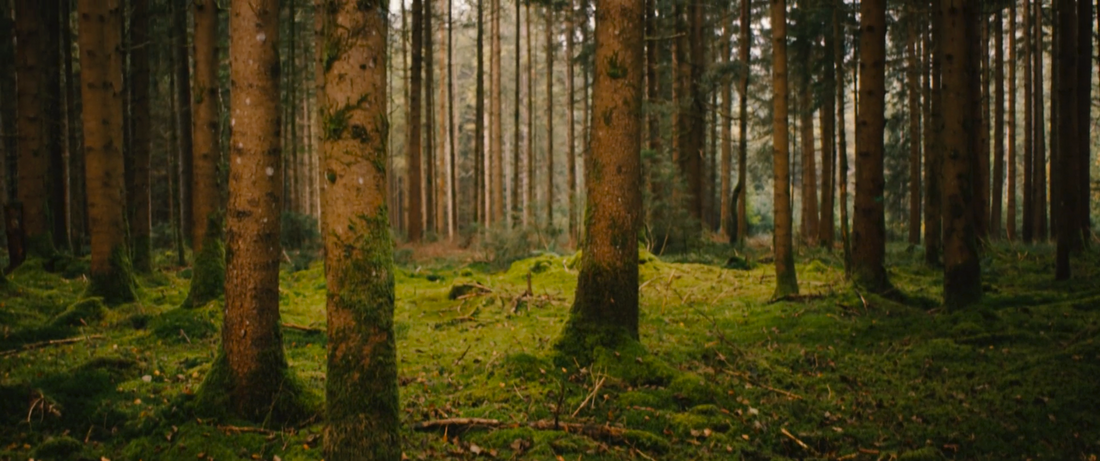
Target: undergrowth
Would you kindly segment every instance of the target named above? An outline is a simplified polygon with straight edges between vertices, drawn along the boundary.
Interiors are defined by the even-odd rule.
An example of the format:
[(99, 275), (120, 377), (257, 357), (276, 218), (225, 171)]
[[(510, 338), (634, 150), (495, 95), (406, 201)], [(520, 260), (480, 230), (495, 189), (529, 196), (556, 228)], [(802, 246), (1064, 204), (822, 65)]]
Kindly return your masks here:
[[(576, 255), (541, 254), (512, 262), (505, 270), (458, 259), (398, 267), (395, 333), (399, 348), (403, 449), (408, 459), (772, 459), (1091, 459), (1100, 454), (1100, 341), (1099, 257), (1094, 249), (1074, 261), (1075, 280), (1054, 283), (1052, 247), (997, 244), (983, 254), (984, 301), (973, 309), (951, 312), (940, 309), (942, 274), (921, 264), (921, 252), (891, 247), (889, 277), (902, 294), (888, 299), (853, 290), (844, 280), (840, 258), (821, 250), (803, 250), (797, 261), (802, 296), (771, 302), (775, 271), (763, 250), (706, 246), (674, 262), (641, 253), (641, 342), (596, 352), (593, 364), (582, 368), (553, 353), (553, 344), (568, 315), (577, 274)], [(86, 281), (48, 271), (41, 260), (28, 260), (0, 290), (0, 460), (51, 459), (319, 459), (323, 416), (315, 414), (294, 425), (256, 425), (199, 409), (195, 395), (217, 355), (222, 306), (217, 300), (193, 309), (178, 309), (188, 291), (188, 277), (167, 267), (171, 259), (158, 255), (159, 271), (139, 278), (138, 301), (107, 308), (96, 300), (80, 300)], [(320, 262), (281, 274), (280, 298), (286, 355), (292, 377), (314, 399), (323, 395), (325, 348), (325, 282)], [(412, 430), (418, 423), (447, 418), (497, 419), (497, 427), (457, 426), (423, 432)], [(600, 434), (552, 429), (554, 421), (614, 429)]]

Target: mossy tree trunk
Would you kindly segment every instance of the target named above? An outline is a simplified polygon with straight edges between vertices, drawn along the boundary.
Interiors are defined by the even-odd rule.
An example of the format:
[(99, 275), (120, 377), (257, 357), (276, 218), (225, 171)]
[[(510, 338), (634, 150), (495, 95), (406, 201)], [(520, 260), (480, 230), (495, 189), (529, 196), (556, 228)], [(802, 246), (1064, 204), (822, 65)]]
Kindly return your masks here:
[(779, 298), (799, 293), (793, 253), (793, 231), (790, 180), (788, 110), (788, 78), (786, 4), (785, 0), (770, 0), (772, 28), (773, 70), (773, 179), (773, 195), (775, 211), (775, 228), (773, 240), (777, 281), (774, 297)]
[(394, 283), (392, 251), (386, 208), (385, 134), (388, 130), (385, 56), (387, 4), (383, 1), (368, 3), (345, 0), (324, 0), (325, 22), (322, 39), (338, 46), (324, 63), (324, 91), (319, 96), (326, 126), (330, 127), (322, 143), (325, 184), (323, 188), (325, 263), (327, 290), (328, 371), (326, 381), (326, 420), (324, 443), (326, 460), (400, 460), (396, 344), (393, 327), (394, 305)]
[(855, 282), (873, 291), (883, 291), (889, 288), (884, 263), (885, 252), (884, 171), (885, 57), (885, 35), (886, 29), (885, 0), (866, 0), (860, 3), (860, 53), (859, 94), (856, 139), (856, 194), (854, 208), (852, 255), (852, 272)]
[(195, 97), (192, 103), (193, 118), (194, 154), (192, 158), (192, 220), (193, 276), (188, 298), (184, 305), (195, 307), (203, 305), (223, 294), (225, 277), (224, 246), (222, 239), (223, 213), (222, 196), (218, 186), (218, 167), (221, 157), (221, 150), (218, 122), (220, 118), (218, 72), (218, 8), (215, 0), (195, 0), (193, 4), (194, 30), (193, 36), (194, 66), (193, 82)]
[(47, 147), (46, 117), (43, 111), (47, 94), (46, 58), (45, 33), (43, 29), (46, 5), (41, 0), (16, 0), (15, 4), (16, 72), (16, 112), (17, 200), (22, 203), (23, 214), (22, 227), (27, 257), (52, 255), (54, 249), (50, 230), (47, 200), (49, 196), (49, 153)]
[(121, 34), (122, 6), (120, 0), (106, 0), (97, 2), (80, 2), (78, 6), (81, 68), (84, 140), (88, 210), (91, 241), (91, 274), (88, 295), (103, 297), (108, 304), (134, 300), (133, 284), (126, 241), (123, 189), (122, 118), (122, 71)]
[(1080, 167), (1077, 158), (1079, 152), (1078, 141), (1078, 115), (1079, 111), (1077, 103), (1078, 91), (1076, 87), (1078, 80), (1077, 19), (1077, 12), (1075, 0), (1058, 0), (1057, 9), (1057, 25), (1058, 29), (1056, 46), (1058, 73), (1057, 87), (1059, 102), (1057, 106), (1058, 114), (1057, 136), (1060, 150), (1056, 156), (1057, 162), (1052, 168), (1058, 168), (1058, 195), (1057, 212), (1058, 216), (1055, 279), (1066, 280), (1071, 276), (1070, 256), (1072, 251), (1080, 246), (1080, 228), (1075, 219), (1079, 211), (1077, 204), (1079, 194), (1075, 187), (1080, 175), (1074, 170)]
[(558, 349), (585, 358), (596, 346), (612, 347), (617, 341), (638, 339), (638, 233), (642, 214), (641, 167), (641, 144), (643, 75), (644, 5), (643, 0), (597, 0), (595, 66), (591, 154), (585, 159), (587, 198), (582, 262), (574, 301), (567, 324), (558, 343)]
[[(150, 158), (152, 145), (149, 89), (150, 91), (150, 71), (149, 46), (139, 45), (132, 48), (130, 57), (133, 74), (131, 81), (131, 146), (130, 151), (132, 171), (132, 183), (128, 186), (127, 199), (129, 203), (131, 240), (133, 245), (133, 265), (135, 270), (145, 273), (152, 271), (151, 234)], [(132, 44), (146, 44), (149, 40), (149, 7), (148, 0), (131, 0), (131, 20), (130, 29)]]
[(980, 120), (973, 118), (972, 98), (971, 73), (977, 71), (978, 56), (972, 56), (968, 39), (975, 38), (977, 0), (940, 0), (942, 20), (935, 24), (943, 29), (937, 38), (943, 38), (941, 49), (945, 58), (942, 64), (942, 105), (944, 158), (943, 163), (943, 194), (944, 304), (951, 308), (962, 308), (978, 302), (981, 297), (981, 286), (976, 225), (976, 215), (972, 210), (977, 204), (972, 183), (978, 179), (978, 172), (973, 171), (972, 137), (979, 136)]
[(228, 375), (227, 389), (233, 412), (242, 417), (258, 421), (266, 415), (283, 387), (286, 365), (279, 326), (279, 285), (280, 225), (283, 176), (281, 162), (278, 64), (279, 5), (277, 0), (233, 0), (230, 9), (231, 105), (231, 140), (229, 186), (229, 201), (227, 211), (227, 263), (224, 324), (222, 330), (222, 343)]

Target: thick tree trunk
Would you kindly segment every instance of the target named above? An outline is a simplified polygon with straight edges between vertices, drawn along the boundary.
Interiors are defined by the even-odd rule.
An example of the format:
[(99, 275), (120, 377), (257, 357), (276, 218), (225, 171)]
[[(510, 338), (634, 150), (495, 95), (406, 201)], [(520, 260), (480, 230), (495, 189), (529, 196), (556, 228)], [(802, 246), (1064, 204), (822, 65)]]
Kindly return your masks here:
[(546, 210), (546, 217), (545, 226), (553, 229), (554, 185), (554, 119), (553, 86), (554, 40), (554, 11), (551, 6), (545, 9), (546, 30), (545, 28), (546, 62), (546, 120), (547, 124), (546, 155)]
[(1004, 67), (1003, 44), (1003, 15), (1000, 9), (995, 12), (994, 21), (994, 57), (993, 80), (995, 88), (994, 111), (993, 175), (992, 184), (989, 236), (994, 239), (1003, 238), (1002, 229), (1002, 217), (1005, 168), (1004, 155), (1005, 151), (1004, 136)]
[(746, 209), (747, 191), (747, 129), (748, 115), (747, 111), (748, 85), (751, 72), (750, 68), (751, 46), (751, 7), (750, 0), (741, 0), (740, 21), (739, 54), (742, 70), (739, 80), (739, 111), (738, 122), (739, 126), (738, 151), (738, 182), (735, 188), (737, 209), (737, 231), (738, 243), (743, 243), (748, 234), (748, 226)]
[(586, 227), (583, 248), (585, 256), (582, 260), (574, 304), (557, 347), (568, 354), (591, 360), (591, 346), (598, 344), (612, 349), (621, 341), (638, 340), (638, 248), (635, 243), (642, 217), (641, 164), (642, 92), (644, 24), (643, 0), (597, 0), (595, 70), (593, 112), (598, 115), (592, 134), (592, 154), (586, 157), (586, 171), (603, 173), (586, 175), (587, 200)]
[(394, 331), (394, 277), (391, 242), (386, 211), (386, 173), (375, 166), (385, 161), (385, 133), (389, 130), (384, 122), (387, 112), (386, 69), (387, 6), (383, 1), (364, 8), (359, 3), (343, 0), (324, 0), (326, 16), (324, 36), (327, 43), (344, 43), (338, 55), (328, 57), (324, 73), (324, 92), (318, 95), (327, 121), (340, 116), (343, 130), (332, 130), (323, 142), (323, 163), (327, 182), (323, 190), (324, 218), (325, 272), (328, 293), (326, 310), (328, 347), (325, 405), (324, 452), (328, 460), (397, 460), (401, 455), (396, 346)]
[(944, 304), (950, 308), (962, 308), (975, 303), (981, 299), (981, 282), (978, 255), (978, 240), (975, 223), (977, 215), (972, 211), (978, 198), (973, 195), (973, 182), (978, 180), (978, 172), (974, 170), (972, 138), (979, 136), (980, 119), (973, 117), (973, 96), (972, 73), (977, 71), (979, 56), (972, 55), (970, 40), (977, 39), (977, 0), (941, 0), (942, 20), (939, 25), (943, 31), (938, 37), (944, 39), (940, 49), (952, 59), (943, 59), (942, 91), (944, 132), (943, 136), (945, 153), (943, 169), (944, 187), (943, 199), (944, 277)]
[(181, 207), (180, 211), (183, 234), (188, 240), (192, 236), (192, 194), (191, 185), (194, 181), (192, 165), (193, 145), (192, 130), (190, 62), (190, 49), (188, 45), (187, 22), (187, 10), (186, 5), (176, 5), (173, 17), (173, 31), (174, 45), (178, 58), (175, 69), (176, 75), (179, 106), (178, 123), (177, 129), (179, 133), (180, 179), (179, 185)]
[(120, 51), (122, 11), (121, 2), (117, 0), (108, 0), (99, 2), (80, 2), (78, 6), (84, 137), (88, 209), (91, 239), (91, 273), (88, 295), (101, 296), (109, 303), (127, 302), (134, 299), (133, 284), (126, 241), (123, 187), (122, 124), (122, 55)]
[(773, 156), (774, 176), (773, 196), (775, 211), (774, 251), (777, 283), (774, 298), (781, 298), (799, 293), (793, 254), (792, 217), (788, 136), (788, 81), (786, 4), (785, 0), (770, 0), (772, 31), (773, 63)]
[(1008, 131), (1007, 156), (1007, 182), (1005, 220), (1005, 235), (1008, 240), (1013, 242), (1016, 238), (1017, 202), (1016, 198), (1017, 182), (1017, 171), (1016, 164), (1017, 160), (1016, 141), (1017, 126), (1016, 111), (1016, 98), (1017, 88), (1016, 69), (1017, 65), (1016, 54), (1017, 43), (1016, 38), (1016, 17), (1017, 13), (1015, 1), (1010, 6), (1009, 14), (1008, 69), (1008, 120), (1007, 127)]
[(151, 225), (150, 159), (152, 146), (152, 129), (150, 111), (150, 67), (149, 46), (144, 46), (149, 40), (149, 25), (150, 21), (148, 0), (132, 0), (131, 9), (130, 31), (132, 43), (144, 45), (132, 47), (130, 58), (133, 75), (131, 79), (131, 142), (130, 151), (132, 171), (130, 175), (132, 182), (127, 189), (127, 200), (130, 212), (129, 219), (133, 260), (133, 266), (136, 271), (146, 273), (152, 271), (151, 238)]
[[(1059, 169), (1058, 182), (1054, 184), (1058, 191), (1057, 213), (1058, 217), (1055, 280), (1068, 280), (1071, 276), (1070, 253), (1080, 247), (1080, 229), (1076, 218), (1080, 210), (1077, 206), (1079, 194), (1075, 186), (1081, 176), (1073, 170), (1081, 166), (1077, 160), (1080, 150), (1078, 143), (1078, 130), (1081, 126), (1078, 122), (1079, 109), (1077, 84), (1080, 77), (1077, 69), (1079, 56), (1077, 34), (1077, 9), (1074, 0), (1057, 0), (1057, 43), (1056, 47), (1058, 75), (1057, 85), (1058, 97), (1058, 141), (1060, 150), (1057, 155), (1057, 164), (1051, 167)], [(1091, 19), (1087, 30), (1091, 36)]]
[(917, 14), (912, 13), (908, 26), (908, 41), (907, 45), (908, 59), (906, 72), (908, 100), (909, 134), (910, 151), (909, 168), (910, 183), (909, 188), (908, 244), (913, 245), (920, 245), (921, 217), (921, 140), (920, 82), (919, 61), (917, 42), (919, 38), (916, 25), (919, 20)]
[[(408, 200), (406, 209), (407, 213), (407, 239), (414, 243), (421, 241), (424, 228), (423, 223), (422, 202), (421, 117), (423, 16), (423, 4), (425, 0), (412, 0), (411, 31), (411, 53), (408, 118), (406, 122), (407, 136), (407, 192)], [(480, 108), (482, 96), (481, 77), (481, 49), (480, 38), (481, 16), (481, 0), (479, 0), (478, 9), (479, 42), (478, 47), (478, 103)], [(478, 118), (478, 133), (480, 134), (481, 124)]]
[[(282, 211), (283, 175), (280, 138), (281, 122), (278, 108), (279, 82), (278, 74), (279, 8), (277, 0), (233, 0), (230, 12), (231, 139), (230, 143), (229, 200), (227, 208), (227, 259), (224, 324), (222, 328), (222, 343), (229, 403), (236, 415), (252, 420), (261, 420), (268, 416), (283, 392), (289, 392), (290, 383), (284, 381), (287, 369), (279, 326), (279, 302), (280, 218)], [(274, 419), (287, 416), (275, 413)]]
[(54, 251), (48, 211), (49, 183), (49, 156), (46, 126), (47, 120), (43, 110), (47, 93), (46, 82), (45, 43), (46, 31), (42, 28), (45, 5), (36, 0), (15, 0), (16, 75), (16, 139), (17, 171), (16, 198), (22, 205), (22, 229), (28, 257), (51, 255)]
[(885, 0), (864, 0), (860, 7), (860, 76), (856, 142), (856, 194), (854, 207), (852, 268), (855, 281), (873, 291), (883, 291), (889, 288), (884, 265), (885, 249), (884, 186), (884, 146), (883, 142), (885, 101)]

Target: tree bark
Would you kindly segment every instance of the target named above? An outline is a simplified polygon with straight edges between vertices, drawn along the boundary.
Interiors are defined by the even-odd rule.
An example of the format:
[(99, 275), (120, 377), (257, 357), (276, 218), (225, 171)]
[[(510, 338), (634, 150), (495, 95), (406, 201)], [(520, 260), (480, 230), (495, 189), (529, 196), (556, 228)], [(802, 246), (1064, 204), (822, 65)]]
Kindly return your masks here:
[[(813, 113), (813, 96), (811, 90), (812, 81), (809, 69), (805, 69), (800, 79), (801, 93), (798, 99), (802, 147), (802, 153), (801, 210), (802, 214), (801, 231), (801, 241), (807, 244), (813, 244), (818, 234), (817, 223), (819, 217), (818, 208), (817, 186)], [(808, 62), (809, 57), (807, 52), (804, 62)]]
[(520, 123), (521, 103), (521, 81), (522, 77), (521, 60), (521, 1), (515, 1), (515, 22), (514, 51), (514, 87), (512, 165), (511, 188), (510, 194), (511, 200), (511, 226), (517, 228), (521, 226), (522, 222), (523, 205), (521, 199), (522, 184), (521, 179), (521, 127)]
[(931, 101), (927, 104), (930, 115), (927, 124), (931, 126), (926, 130), (925, 169), (925, 199), (924, 208), (925, 250), (924, 259), (926, 264), (933, 267), (940, 266), (943, 237), (942, 212), (943, 194), (944, 128), (942, 91), (943, 83), (941, 70), (944, 56), (943, 15), (940, 0), (930, 0), (931, 15), (931, 51), (929, 66), (928, 90)]
[(1046, 177), (1045, 124), (1043, 97), (1043, 81), (1042, 22), (1042, 5), (1037, 0), (1034, 5), (1032, 22), (1033, 32), (1033, 85), (1033, 109), (1034, 147), (1031, 166), (1032, 172), (1032, 189), (1033, 211), (1032, 215), (1034, 238), (1040, 241), (1044, 241), (1048, 239), (1047, 226)]
[(980, 33), (978, 42), (974, 45), (977, 49), (976, 55), (980, 57), (980, 66), (978, 70), (978, 75), (974, 77), (980, 87), (979, 100), (981, 125), (976, 154), (978, 173), (975, 192), (979, 205), (975, 210), (978, 214), (976, 222), (979, 239), (987, 239), (990, 235), (990, 170), (991, 159), (990, 148), (990, 101), (989, 82), (990, 78), (989, 49), (989, 25), (988, 16), (983, 12), (979, 12)]
[(735, 188), (737, 199), (737, 235), (739, 244), (743, 244), (748, 232), (748, 226), (746, 209), (747, 191), (747, 129), (748, 115), (747, 111), (748, 85), (751, 72), (750, 65), (752, 36), (751, 31), (751, 7), (750, 0), (741, 0), (740, 21), (739, 58), (742, 69), (739, 79), (739, 113), (738, 122), (739, 126), (738, 153), (738, 182)]
[[(1070, 262), (1071, 252), (1080, 247), (1080, 229), (1076, 217), (1080, 210), (1077, 206), (1079, 194), (1076, 188), (1080, 175), (1073, 170), (1081, 166), (1077, 160), (1080, 150), (1078, 143), (1078, 130), (1081, 126), (1078, 122), (1079, 106), (1077, 84), (1080, 77), (1078, 72), (1079, 56), (1077, 34), (1077, 11), (1075, 0), (1057, 0), (1057, 58), (1058, 78), (1057, 83), (1058, 99), (1058, 142), (1057, 165), (1051, 166), (1060, 170), (1056, 186), (1058, 190), (1058, 214), (1055, 280), (1068, 280), (1072, 274)], [(1088, 30), (1091, 36), (1091, 17)]]
[(132, 171), (128, 176), (133, 179), (127, 190), (127, 199), (130, 211), (129, 220), (132, 245), (133, 266), (136, 271), (146, 273), (152, 271), (151, 238), (151, 224), (150, 159), (152, 146), (150, 106), (150, 69), (149, 46), (144, 45), (149, 41), (149, 9), (148, 0), (132, 0), (130, 25), (131, 43), (142, 45), (132, 47), (130, 56), (132, 72), (131, 85), (131, 143), (129, 152)]
[(178, 124), (177, 129), (179, 133), (180, 179), (179, 184), (181, 205), (180, 210), (184, 238), (190, 239), (192, 234), (192, 213), (193, 205), (191, 185), (194, 181), (192, 165), (193, 145), (192, 130), (190, 62), (190, 49), (188, 45), (187, 22), (187, 10), (186, 5), (176, 5), (173, 17), (173, 31), (174, 45), (178, 58), (175, 70), (176, 74), (179, 105)]
[(972, 139), (979, 136), (980, 119), (973, 117), (973, 96), (972, 73), (977, 71), (979, 56), (972, 55), (969, 40), (977, 39), (977, 2), (973, 0), (941, 0), (942, 18), (941, 22), (943, 43), (941, 49), (950, 59), (943, 59), (942, 88), (945, 156), (943, 168), (944, 188), (943, 198), (944, 278), (944, 304), (950, 308), (963, 308), (978, 302), (982, 296), (977, 234), (975, 223), (977, 215), (972, 211), (978, 199), (973, 193), (973, 182), (978, 181), (978, 172), (974, 170)]
[(68, 253), (71, 249), (69, 238), (69, 198), (70, 190), (68, 153), (63, 142), (67, 140), (64, 121), (66, 97), (62, 70), (61, 36), (59, 10), (59, 0), (47, 1), (42, 11), (42, 19), (45, 25), (45, 50), (47, 95), (45, 109), (45, 115), (49, 164), (49, 210), (51, 229), (52, 245), (56, 250)]
[(121, 2), (117, 0), (107, 0), (98, 2), (80, 2), (78, 6), (81, 73), (87, 188), (88, 209), (91, 239), (91, 276), (87, 294), (102, 297), (109, 303), (127, 302), (134, 299), (132, 275), (129, 268), (126, 242), (123, 187), (124, 166), (122, 152), (122, 56), (120, 48), (122, 11)]
[[(407, 136), (407, 194), (408, 198), (407, 209), (407, 237), (410, 242), (416, 243), (421, 241), (423, 232), (421, 153), (421, 106), (422, 78), (423, 4), (424, 0), (412, 0), (411, 35), (411, 52), (409, 102), (408, 118), (406, 122)], [(478, 63), (478, 104), (481, 105), (481, 47), (480, 38), (481, 16), (481, 0), (479, 0), (478, 7), (479, 20)], [(481, 127), (479, 117), (477, 126), (479, 135)]]
[(500, 18), (501, 14), (501, 0), (491, 0), (491, 17), (490, 91), (490, 179), (491, 215), (490, 222), (494, 224), (505, 222), (504, 205), (503, 160), (502, 105), (501, 62), (502, 58)]
[(48, 211), (49, 183), (49, 156), (46, 127), (47, 117), (43, 112), (47, 89), (46, 63), (42, 60), (45, 55), (44, 6), (37, 0), (15, 0), (16, 75), (16, 139), (17, 173), (16, 198), (22, 205), (22, 227), (27, 257), (46, 257), (54, 252)]
[(856, 141), (857, 145), (856, 168), (856, 194), (854, 207), (852, 268), (855, 281), (873, 291), (885, 291), (889, 286), (884, 265), (885, 247), (884, 188), (884, 146), (883, 142), (885, 101), (885, 0), (864, 0), (860, 7), (860, 76)]
[[(719, 201), (719, 235), (729, 235), (729, 229), (736, 230), (736, 223), (731, 220), (731, 209), (730, 205), (732, 160), (732, 126), (731, 122), (732, 90), (732, 80), (727, 76), (720, 81), (721, 101), (720, 111), (717, 121), (720, 125), (721, 147)], [(723, 13), (721, 38), (718, 51), (722, 64), (728, 66), (731, 61), (731, 55), (730, 40), (732, 36), (732, 19)], [(735, 239), (731, 239), (730, 244), (735, 243)]]
[(1023, 34), (1024, 43), (1023, 47), (1024, 55), (1024, 111), (1025, 115), (1024, 126), (1023, 161), (1022, 214), (1022, 236), (1024, 243), (1031, 243), (1035, 237), (1034, 216), (1034, 158), (1035, 147), (1034, 140), (1035, 130), (1034, 113), (1035, 106), (1034, 91), (1034, 75), (1033, 68), (1034, 58), (1032, 16), (1033, 9), (1029, 0), (1023, 0)]
[(919, 36), (916, 25), (919, 20), (919, 15), (912, 11), (908, 23), (908, 33), (907, 44), (908, 60), (906, 73), (908, 98), (909, 138), (910, 157), (909, 162), (909, 199), (908, 244), (913, 245), (920, 245), (921, 219), (921, 143), (920, 77), (918, 49), (917, 45)]
[(587, 210), (582, 263), (574, 302), (568, 321), (556, 347), (572, 355), (591, 359), (591, 346), (613, 347), (621, 341), (638, 340), (638, 247), (636, 242), (642, 214), (641, 169), (641, 131), (644, 24), (643, 0), (596, 0), (596, 38), (593, 111), (597, 114), (592, 133), (592, 152), (586, 159)]
[(999, 8), (995, 13), (994, 20), (994, 57), (993, 80), (995, 89), (994, 94), (994, 130), (993, 171), (989, 236), (994, 239), (1002, 238), (1003, 197), (1005, 172), (1004, 115), (1004, 67), (1003, 44), (1003, 13)]
[(778, 299), (799, 293), (793, 255), (792, 217), (788, 136), (788, 81), (786, 4), (785, 0), (770, 0), (772, 31), (773, 69), (773, 158), (774, 174), (773, 196), (775, 212), (774, 246), (776, 274), (776, 289), (773, 297)]
[(546, 29), (545, 28), (546, 62), (546, 120), (547, 126), (546, 153), (546, 166), (547, 170), (546, 183), (546, 217), (545, 226), (553, 229), (554, 185), (554, 119), (553, 86), (554, 40), (554, 16), (555, 12), (552, 7), (547, 7), (545, 11)]
[(345, 0), (324, 0), (326, 16), (323, 36), (327, 43), (344, 43), (337, 55), (329, 57), (324, 72), (324, 90), (320, 97), (327, 125), (347, 128), (330, 130), (323, 142), (323, 165), (326, 181), (323, 191), (324, 216), (325, 274), (328, 294), (326, 308), (328, 347), (325, 401), (324, 456), (330, 460), (397, 460), (401, 455), (396, 346), (394, 331), (394, 271), (386, 205), (386, 172), (375, 166), (384, 163), (387, 104), (386, 74), (387, 6), (385, 2), (364, 3)]
[(817, 240), (818, 245), (830, 252), (834, 243), (835, 226), (834, 222), (836, 153), (835, 138), (836, 117), (835, 108), (836, 80), (835, 61), (836, 35), (834, 28), (839, 27), (836, 21), (837, 4), (828, 4), (830, 16), (824, 33), (823, 64), (823, 80), (824, 90), (821, 109), (819, 113), (821, 134), (821, 201)]
[(434, 2), (439, 0), (423, 0), (422, 29), (424, 84), (423, 93), (424, 101), (423, 134), (424, 138), (422, 151), (424, 171), (423, 192), (423, 211), (425, 231), (438, 235), (436, 216), (437, 187), (435, 119), (438, 113), (435, 103), (435, 50), (433, 36)]
[(568, 234), (571, 242), (577, 242), (579, 236), (578, 231), (576, 203), (577, 199), (576, 184), (577, 180), (575, 147), (574, 86), (574, 67), (573, 63), (574, 51), (574, 15), (572, 0), (567, 3), (565, 27), (566, 43), (566, 54), (565, 59), (567, 111), (566, 117), (567, 133), (566, 145), (568, 176)]
[(1016, 38), (1016, 21), (1017, 11), (1015, 1), (1010, 6), (1009, 14), (1008, 69), (1008, 114), (1007, 133), (1008, 137), (1007, 150), (1007, 183), (1005, 215), (1005, 236), (1010, 241), (1016, 240), (1017, 202), (1016, 198), (1017, 182), (1017, 170), (1016, 165), (1017, 161), (1016, 138), (1017, 131), (1016, 106), (1017, 81), (1016, 76), (1016, 69), (1017, 65), (1016, 54), (1017, 43)]
[(534, 38), (531, 34), (531, 5), (529, 1), (525, 5), (525, 34), (527, 38), (526, 46), (527, 66), (527, 121), (527, 128), (528, 140), (526, 154), (527, 179), (526, 184), (526, 204), (524, 214), (524, 222), (528, 225), (536, 225), (534, 213), (535, 203), (535, 169), (534, 165), (535, 159), (534, 104), (534, 82), (535, 78), (534, 61), (535, 56), (532, 50)]

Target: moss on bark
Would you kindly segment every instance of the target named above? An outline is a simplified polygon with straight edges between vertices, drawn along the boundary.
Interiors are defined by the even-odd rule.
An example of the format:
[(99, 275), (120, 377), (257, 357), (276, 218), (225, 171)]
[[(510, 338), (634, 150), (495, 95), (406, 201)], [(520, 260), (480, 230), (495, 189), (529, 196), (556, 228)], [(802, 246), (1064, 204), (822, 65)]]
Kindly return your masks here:
[(316, 397), (308, 393), (296, 377), (284, 366), (274, 370), (268, 370), (263, 377), (257, 377), (249, 381), (269, 383), (272, 398), (266, 402), (241, 402), (233, 397), (238, 394), (232, 379), (232, 374), (224, 350), (220, 350), (206, 375), (197, 393), (193, 408), (197, 415), (216, 418), (237, 417), (268, 427), (274, 427), (297, 424), (316, 412), (318, 404)]
[(224, 294), (226, 272), (225, 257), (225, 250), (223, 241), (212, 234), (208, 233), (202, 249), (194, 257), (191, 284), (188, 296), (183, 303), (183, 307), (193, 308), (202, 306)]
[(116, 305), (136, 300), (135, 289), (135, 283), (130, 259), (125, 246), (118, 246), (112, 252), (109, 261), (109, 271), (92, 271), (89, 280), (89, 284), (85, 292), (84, 297), (101, 297), (106, 305)]
[(151, 239), (148, 235), (135, 235), (133, 238), (134, 249), (133, 250), (132, 264), (135, 271), (141, 273), (148, 273), (152, 271)]

